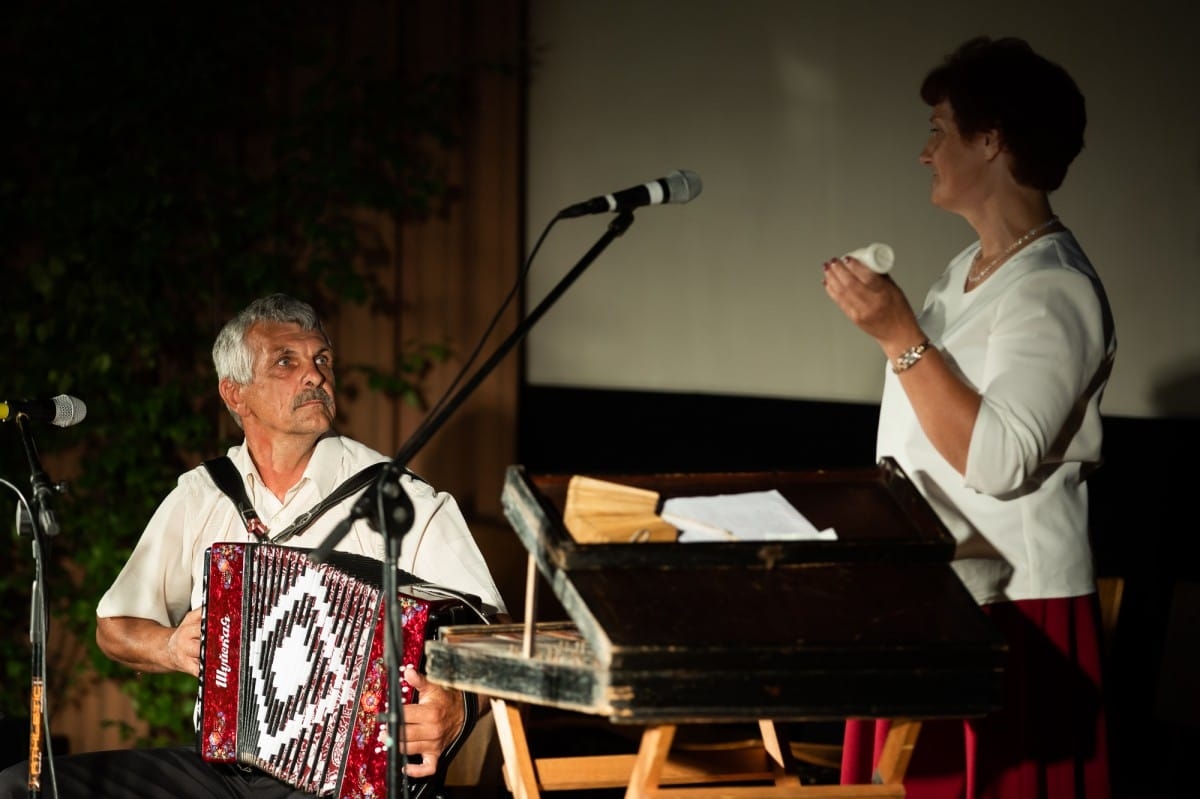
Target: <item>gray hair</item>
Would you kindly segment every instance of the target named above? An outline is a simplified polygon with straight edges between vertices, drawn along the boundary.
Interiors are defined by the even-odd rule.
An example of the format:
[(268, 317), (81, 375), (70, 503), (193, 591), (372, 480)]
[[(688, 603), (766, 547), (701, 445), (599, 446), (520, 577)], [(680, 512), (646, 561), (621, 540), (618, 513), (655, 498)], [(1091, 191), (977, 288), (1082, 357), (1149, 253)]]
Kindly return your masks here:
[(246, 385), (253, 381), (253, 354), (246, 342), (246, 334), (253, 325), (260, 322), (290, 323), (299, 325), (305, 331), (318, 333), (329, 343), (329, 338), (312, 306), (285, 294), (277, 293), (256, 300), (229, 321), (218, 334), (211, 352), (219, 381), (228, 378), (240, 385)]

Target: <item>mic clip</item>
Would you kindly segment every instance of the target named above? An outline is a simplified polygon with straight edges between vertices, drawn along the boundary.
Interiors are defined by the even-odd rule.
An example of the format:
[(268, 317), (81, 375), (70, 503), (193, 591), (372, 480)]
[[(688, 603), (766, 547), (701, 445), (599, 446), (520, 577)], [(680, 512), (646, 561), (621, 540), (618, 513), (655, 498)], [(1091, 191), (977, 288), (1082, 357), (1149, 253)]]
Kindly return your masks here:
[[(61, 481), (53, 484), (46, 479), (34, 479), (32, 485), (33, 503), (38, 513), (38, 519), (42, 532), (49, 537), (57, 536), (61, 529), (51, 502), (53, 495), (66, 495), (68, 488), (68, 483)], [(44, 474), (40, 477), (45, 478)]]

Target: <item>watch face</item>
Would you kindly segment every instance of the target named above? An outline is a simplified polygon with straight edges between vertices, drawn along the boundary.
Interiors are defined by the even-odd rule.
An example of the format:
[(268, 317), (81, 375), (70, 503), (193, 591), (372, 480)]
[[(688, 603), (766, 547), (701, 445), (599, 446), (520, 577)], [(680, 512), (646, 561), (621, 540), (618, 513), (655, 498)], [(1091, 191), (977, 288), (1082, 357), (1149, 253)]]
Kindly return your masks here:
[(893, 367), (894, 373), (899, 373), (909, 368), (919, 360), (929, 345), (928, 340), (905, 351), (898, 356)]

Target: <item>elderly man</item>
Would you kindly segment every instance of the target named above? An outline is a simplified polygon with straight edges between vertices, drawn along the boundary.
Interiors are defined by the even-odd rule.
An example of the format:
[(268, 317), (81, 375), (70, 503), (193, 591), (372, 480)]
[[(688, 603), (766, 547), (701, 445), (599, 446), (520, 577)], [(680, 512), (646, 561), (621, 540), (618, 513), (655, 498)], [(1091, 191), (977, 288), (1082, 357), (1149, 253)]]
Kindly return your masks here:
[[(125, 566), (98, 604), (97, 643), (110, 658), (139, 671), (200, 673), (205, 551), (215, 542), (255, 541), (255, 534), (282, 531), (366, 467), (389, 458), (334, 431), (334, 355), (331, 343), (311, 305), (278, 293), (256, 301), (231, 320), (218, 335), (213, 350), (221, 398), (246, 435), (244, 441), (227, 452), (256, 518), (250, 526), (204, 465), (185, 473), (155, 512)], [(80, 754), (55, 760), (60, 796), (118, 797), (305, 796), (303, 792), (259, 770), (206, 762), (193, 746)], [(498, 590), (453, 498), (406, 474), (399, 480), (414, 505), (413, 525), (401, 541), (400, 568), (428, 582), (478, 597), (497, 612), (505, 610)], [(464, 729), (469, 715), (461, 693), (430, 683), (408, 664), (402, 677), (418, 694), (419, 702), (405, 706), (403, 752), (414, 761), (405, 766), (409, 777), (426, 778), (439, 772), (439, 758)], [(346, 518), (360, 488), (285, 543), (293, 547), (317, 548), (339, 522)], [(337, 550), (382, 560), (384, 539), (360, 519), (338, 543)], [(28, 790), (25, 763), (0, 774), (0, 796), (21, 796)]]

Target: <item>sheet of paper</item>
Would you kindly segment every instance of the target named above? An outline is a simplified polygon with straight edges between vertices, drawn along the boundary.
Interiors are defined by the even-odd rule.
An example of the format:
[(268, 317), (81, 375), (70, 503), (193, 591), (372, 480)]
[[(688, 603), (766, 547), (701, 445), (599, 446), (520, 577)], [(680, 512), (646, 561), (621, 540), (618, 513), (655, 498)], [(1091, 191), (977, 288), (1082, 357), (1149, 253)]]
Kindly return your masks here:
[(665, 501), (660, 515), (663, 520), (680, 529), (679, 542), (732, 541), (768, 541), (837, 540), (836, 530), (831, 529), (819, 530), (808, 520), (777, 490), (772, 490), (708, 496), (670, 498)]

